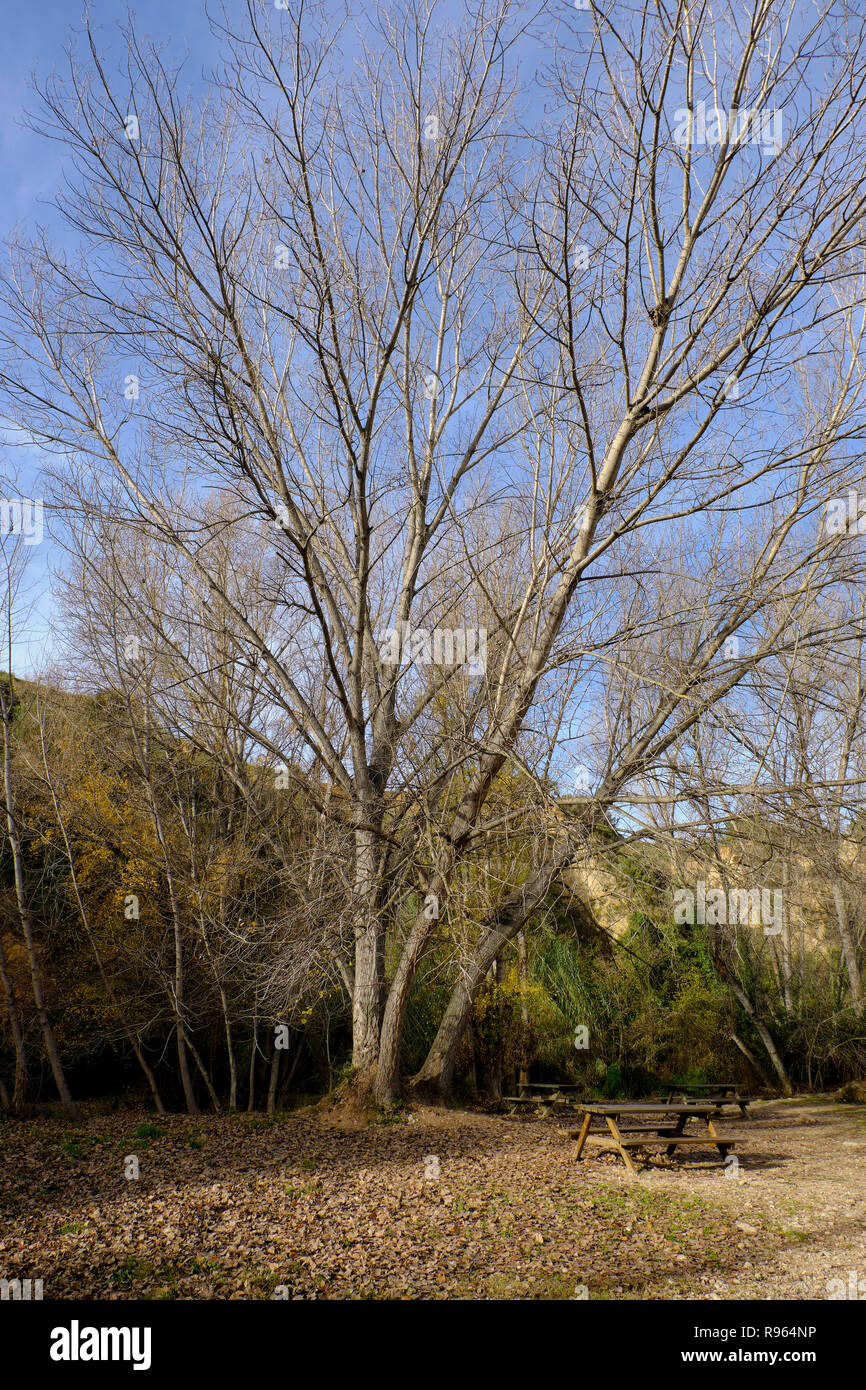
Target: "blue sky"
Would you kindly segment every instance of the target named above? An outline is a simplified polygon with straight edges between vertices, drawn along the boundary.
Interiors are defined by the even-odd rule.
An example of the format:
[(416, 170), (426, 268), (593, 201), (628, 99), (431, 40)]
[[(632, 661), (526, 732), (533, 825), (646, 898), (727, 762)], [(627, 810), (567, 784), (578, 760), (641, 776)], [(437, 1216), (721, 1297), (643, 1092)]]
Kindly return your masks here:
[[(63, 151), (61, 146), (38, 136), (26, 128), (25, 113), (39, 109), (32, 87), (33, 76), (41, 83), (55, 70), (66, 70), (66, 49), (71, 41), (80, 46), (85, 5), (67, 0), (40, 0), (39, 5), (11, 4), (5, 7), (0, 63), (0, 241), (4, 244), (15, 227), (56, 226), (51, 204), (63, 177)], [(188, 52), (186, 79), (193, 86), (203, 69), (212, 64), (217, 52), (202, 0), (149, 0), (141, 6), (128, 6), (125, 0), (95, 0), (87, 8), (99, 35), (99, 50), (120, 56), (124, 44), (116, 26), (133, 13), (140, 31), (166, 43), (175, 57)], [(42, 545), (32, 547), (28, 580), (29, 598), (37, 598), (31, 617), (14, 648), (14, 667), (19, 675), (35, 674), (50, 652), (50, 567), (56, 560), (48, 533)], [(39, 496), (37, 452), (15, 445), (10, 434), (3, 432), (0, 476), (14, 480), (15, 495)]]
[[(65, 49), (76, 31), (81, 32), (85, 5), (64, 0), (41, 0), (40, 5), (8, 5), (4, 17), (4, 43), (0, 49), (0, 182), (4, 192), (1, 215), (4, 232), (18, 221), (39, 217), (40, 200), (50, 199), (61, 175), (62, 155), (60, 148), (22, 128), (22, 112), (36, 105), (28, 89), (34, 71), (41, 82), (52, 70), (65, 68)], [(202, 0), (148, 0), (142, 7), (128, 6), (124, 0), (94, 0), (87, 8), (100, 33), (100, 49), (123, 51), (117, 25), (124, 22), (129, 11), (136, 17), (140, 32), (168, 42), (174, 53), (189, 52), (188, 78), (192, 80), (214, 58), (216, 51)]]
[[(68, 71), (67, 50), (71, 42), (81, 53), (85, 50), (84, 19), (88, 12), (109, 70), (124, 57), (125, 43), (119, 28), (132, 14), (140, 40), (150, 37), (167, 48), (169, 58), (185, 58), (184, 81), (193, 91), (206, 71), (218, 65), (221, 43), (211, 32), (207, 10), (218, 20), (224, 11), (241, 16), (243, 0), (147, 0), (137, 6), (125, 0), (94, 0), (87, 6), (80, 0), (41, 0), (40, 5), (12, 4), (4, 17), (4, 43), (0, 48), (0, 187), (4, 191), (0, 211), (0, 255), (11, 232), (17, 228), (29, 230), (40, 224), (56, 235), (68, 235), (51, 206), (63, 180), (65, 150), (60, 144), (43, 138), (27, 128), (26, 113), (38, 114), (40, 102), (33, 89), (34, 77), (41, 87), (54, 70), (64, 76)], [(22, 676), (35, 675), (52, 653), (50, 568), (60, 560), (50, 538), (50, 520), (46, 512), (45, 540), (31, 549), (28, 571), (29, 611), (28, 623), (20, 623), (13, 654), (15, 671)], [(38, 452), (16, 441), (14, 431), (0, 429), (0, 495), (35, 499), (40, 496)], [(527, 56), (531, 64), (545, 56), (543, 43), (535, 54), (531, 41)], [(571, 14), (571, 0), (562, 0)], [(270, 8), (271, 0), (259, 0)]]

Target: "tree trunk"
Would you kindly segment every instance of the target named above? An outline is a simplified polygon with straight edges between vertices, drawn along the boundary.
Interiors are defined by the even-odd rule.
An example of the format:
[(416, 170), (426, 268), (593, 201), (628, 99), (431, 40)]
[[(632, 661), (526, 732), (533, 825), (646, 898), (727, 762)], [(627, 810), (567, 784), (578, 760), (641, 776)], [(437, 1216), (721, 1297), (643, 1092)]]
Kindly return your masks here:
[(445, 1100), (450, 1096), (458, 1048), (471, 1014), (473, 1004), (488, 972), (505, 945), (523, 928), (526, 922), (543, 900), (553, 880), (572, 858), (571, 849), (561, 850), (503, 901), (477, 946), (474, 958), (455, 986), (436, 1036), (421, 1069), (412, 1080), (413, 1089)]
[(522, 1094), (529, 1081), (528, 1053), (529, 1049), (529, 1013), (527, 999), (528, 975), (528, 962), (525, 932), (521, 930), (517, 935), (518, 968), (520, 989), (520, 1054), (518, 1084), (518, 1095)]
[(851, 1002), (858, 1008), (863, 1004), (863, 990), (855, 943), (851, 932), (848, 909), (841, 883), (837, 880), (833, 884), (832, 889), (836, 912), (841, 946), (846, 965)]
[(749, 1017), (763, 1044), (781, 1084), (784, 1094), (789, 1096), (793, 1094), (793, 1088), (784, 1065), (773, 1040), (768, 1030), (745, 992), (736, 980), (729, 976), (729, 982), (738, 1000)]
[(437, 931), (439, 923), (439, 908), (447, 888), (447, 869), (439, 872), (431, 882), (431, 890), (416, 917), (404, 946), (388, 993), (383, 1016), (374, 1090), (375, 1098), (379, 1104), (386, 1105), (391, 1103), (400, 1090), (400, 1069), (402, 1034), (411, 990), (420, 961)]
[(267, 1098), (267, 1114), (273, 1115), (275, 1110), (275, 1105), (279, 1075), (282, 1058), (283, 1054), (281, 1050), (274, 1047), (271, 1063), (269, 1086)]
[(174, 983), (169, 992), (175, 1019), (175, 1031), (179, 1071), (187, 1110), (191, 1115), (200, 1113), (196, 1100), (189, 1065), (184, 1018), (185, 987), (183, 934), (180, 907), (177, 895), (171, 855), (164, 831), (162, 817), (151, 779), (151, 764), (149, 752), (149, 737), (142, 743), (137, 739), (144, 789), (153, 826), (161, 850), (173, 927), (174, 951)]
[(215, 968), (214, 972), (220, 998), (225, 1033), (230, 1082), (229, 1101), (229, 1109), (234, 1112), (237, 1108), (238, 1077), (234, 1049), (230, 1014), (227, 996), (222, 980), (217, 978)]
[(166, 877), (174, 931), (175, 972), (172, 998), (175, 1014), (178, 1064), (187, 1110), (191, 1114), (199, 1114), (199, 1108), (196, 1101), (189, 1064), (185, 1026), (183, 1018), (185, 986), (183, 938), (180, 913), (175, 891), (174, 878), (169, 864), (168, 851), (163, 840), (161, 827), (157, 829), (163, 848)]
[(504, 1017), (503, 994), (502, 987), (505, 981), (505, 964), (502, 952), (496, 959), (494, 970), (494, 986), (496, 994), (495, 1005), (495, 1023), (496, 1029), (491, 1066), (488, 1082), (488, 1097), (491, 1103), (496, 1104), (501, 1103), (503, 1092), (504, 1054), (504, 1040), (503, 1035)]
[(466, 1036), (468, 1055), (467, 1089), (472, 1102), (477, 1101), (478, 1095), (477, 1040), (471, 1018), (466, 1027)]
[(21, 841), (13, 809), (9, 720), (10, 716), (0, 686), (0, 713), (4, 734), (4, 784), (7, 836), (12, 853), (15, 891), (19, 917), (27, 948), (33, 996), (52, 1073), (65, 1114), (73, 1123), (80, 1123), (82, 1117), (69, 1089), (49, 1015), (46, 1007), (32, 918), (25, 894)]
[(291, 1064), (288, 1068), (280, 1086), (279, 1097), (282, 1108), (286, 1108), (292, 1080), (302, 1052), (302, 1038), (298, 1036)]
[[(784, 930), (780, 941), (784, 986), (784, 997), (786, 1012), (789, 1018), (793, 1011), (794, 1005), (792, 982), (792, 928), (791, 913), (790, 908), (785, 914)], [(784, 858), (782, 864), (782, 882), (783, 900), (785, 904), (790, 904), (789, 885), (789, 869), (788, 860)]]
[(219, 1113), (222, 1108), (210, 1075), (198, 1051), (190, 1038), (186, 1036), (185, 1041), (186, 1047), (191, 1054), (201, 1074), (214, 1108), (215, 1112)]
[[(234, 1111), (237, 1107), (237, 1071), (234, 1053), (230, 1012), (226, 990), (215, 958), (212, 952), (204, 914), (198, 911), (199, 930), (220, 1000), (221, 1010), (225, 1035), (230, 1080), (229, 1097), (229, 1110)], [(219, 919), (223, 932), (225, 931), (225, 915), (223, 893), (223, 888), (221, 884), (220, 893)], [(211, 1085), (211, 1094), (215, 1094)]]
[(23, 1108), (26, 1101), (27, 1079), (26, 1051), (20, 1015), (12, 981), (8, 968), (4, 948), (0, 936), (0, 973), (15, 1053), (15, 1064), (12, 1097), (7, 1106), (14, 1113), (19, 1113)]
[(158, 1114), (166, 1113), (154, 1074), (133, 1031), (128, 1022), (106, 971), (100, 949), (91, 929), (88, 915), (81, 894), (71, 846), (55, 788), (49, 773), (44, 737), (44, 729), (40, 725), (40, 733), (43, 764), (54, 807), (55, 817), (63, 839), (72, 884), (80, 919), (95, 959), (103, 986), (137, 1060), (145, 1076)]
[(224, 1003), (224, 1019), (225, 1023), (230, 1080), (229, 1108), (232, 1112), (237, 1110), (238, 1090), (238, 1079), (236, 1058), (234, 1052), (230, 1021), (225, 1002)]
[(754, 1071), (756, 1075), (760, 1077), (764, 1084), (770, 1087), (771, 1081), (765, 1069), (737, 1033), (735, 1031), (731, 1033), (731, 1039), (746, 1059)]
[(257, 1052), (257, 1032), (258, 1018), (254, 1015), (248, 1083), (248, 1092), (247, 1113), (252, 1113), (254, 1109), (255, 1095), (255, 1067)]
[(353, 1068), (362, 1081), (373, 1080), (379, 1055), (385, 934), (378, 903), (378, 865), (379, 851), (375, 835), (366, 829), (355, 831), (356, 859), (356, 896), (361, 922), (356, 931), (353, 1002)]

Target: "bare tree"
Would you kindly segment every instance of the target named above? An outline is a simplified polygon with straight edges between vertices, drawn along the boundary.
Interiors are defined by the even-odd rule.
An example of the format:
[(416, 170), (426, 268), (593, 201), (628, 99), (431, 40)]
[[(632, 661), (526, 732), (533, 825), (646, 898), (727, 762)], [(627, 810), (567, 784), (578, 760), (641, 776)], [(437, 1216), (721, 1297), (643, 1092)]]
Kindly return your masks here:
[[(6, 288), (4, 389), (10, 415), (58, 453), (88, 464), (114, 525), (182, 557), (196, 605), (217, 610), (262, 680), (253, 736), (273, 752), (273, 709), (304, 749), (307, 789), (328, 788), (328, 810), (351, 837), (353, 1056), (359, 1077), (387, 1102), (399, 1087), (402, 1027), (418, 966), (438, 935), (460, 872), (482, 842), (501, 777), (520, 767), (536, 780), (535, 812), (551, 842), (518, 888), (504, 884), (417, 1082), (445, 1090), (475, 990), (506, 941), (525, 925), (574, 849), (573, 828), (556, 824), (532, 739), (549, 710), (553, 728), (601, 709), (606, 658), (633, 635), (643, 576), (675, 544), (684, 558), (718, 543), (712, 521), (724, 515), (749, 553), (732, 582), (711, 567), (713, 622), (672, 680), (617, 738), (583, 822), (588, 829), (751, 668), (741, 661), (719, 675), (714, 664), (727, 639), (770, 600), (799, 566), (834, 567), (840, 546), (810, 525), (829, 493), (851, 477), (850, 443), (863, 431), (862, 343), (864, 34), (836, 0), (802, 23), (790, 1), (757, 0), (743, 25), (694, 3), (574, 15), (589, 42), (580, 58), (563, 26), (546, 88), (522, 121), (512, 101), (530, 31), (515, 5), (477, 0), (455, 28), (436, 4), (377, 9), (349, 66), (352, 33), (302, 6), (264, 18), (251, 2), (241, 31), (224, 34), (228, 63), (207, 116), (178, 104), (176, 75), (130, 32), (124, 79), (111, 79), (91, 40), (89, 71), (72, 62), (68, 86), (48, 85), (42, 128), (69, 148), (79, 175), (63, 207), (83, 254), (58, 255), (43, 239), (18, 247)], [(230, 531), (237, 549), (255, 533), (269, 537), (273, 562), (261, 579), (276, 599), (266, 624), (216, 561), (215, 535)], [(419, 900), (390, 981), (385, 981), (385, 931), (412, 894)], [(484, 661), (455, 661), (455, 633), (486, 629)], [(237, 499), (234, 518), (207, 508), (215, 490)], [(675, 623), (655, 625), (661, 648)]]

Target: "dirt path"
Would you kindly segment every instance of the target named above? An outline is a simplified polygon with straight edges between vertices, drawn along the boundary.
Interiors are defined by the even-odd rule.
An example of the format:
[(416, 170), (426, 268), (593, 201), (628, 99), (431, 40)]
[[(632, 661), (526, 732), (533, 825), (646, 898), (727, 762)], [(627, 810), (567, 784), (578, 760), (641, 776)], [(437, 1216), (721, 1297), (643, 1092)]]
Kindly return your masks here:
[(562, 1119), (509, 1118), (464, 1112), (418, 1111), (397, 1124), (356, 1127), (319, 1110), (282, 1116), (160, 1120), (143, 1114), (93, 1115), (79, 1131), (53, 1120), (4, 1125), (0, 1131), (0, 1278), (43, 1278), (45, 1298), (628, 1298), (679, 1299), (828, 1298), (830, 1280), (866, 1279), (866, 1107), (811, 1100), (757, 1106), (737, 1177), (731, 1178), (710, 1153), (646, 1163), (637, 1179), (628, 1179), (618, 1156), (600, 1154), (603, 1144), (591, 1139), (586, 1161), (576, 1165)]
[(686, 1174), (676, 1168), (646, 1172), (638, 1181), (669, 1190), (672, 1179), (683, 1194), (700, 1192), (736, 1214), (741, 1225), (770, 1224), (786, 1233), (786, 1247), (711, 1284), (710, 1296), (739, 1299), (825, 1299), (842, 1291), (830, 1281), (841, 1280), (847, 1297), (854, 1278), (862, 1283), (857, 1296), (866, 1298), (866, 1106), (841, 1106), (823, 1097), (812, 1101), (777, 1102), (756, 1106), (744, 1129), (753, 1138), (743, 1151), (737, 1179), (722, 1181), (706, 1170)]

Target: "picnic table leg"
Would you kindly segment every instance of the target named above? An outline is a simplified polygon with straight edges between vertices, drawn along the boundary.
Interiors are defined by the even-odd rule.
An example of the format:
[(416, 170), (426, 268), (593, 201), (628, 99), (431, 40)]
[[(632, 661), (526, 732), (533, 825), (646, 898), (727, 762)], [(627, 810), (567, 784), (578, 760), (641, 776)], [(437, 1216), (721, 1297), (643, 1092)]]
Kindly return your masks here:
[(592, 1117), (590, 1113), (585, 1113), (579, 1134), (577, 1144), (575, 1155), (576, 1160), (580, 1160), (590, 1126)]
[(617, 1148), (624, 1161), (627, 1170), (632, 1177), (637, 1177), (637, 1170), (634, 1165), (628, 1152), (622, 1145), (622, 1137), (613, 1116), (607, 1115), (605, 1117)]
[[(677, 1136), (682, 1134), (688, 1117), (685, 1113), (680, 1113), (677, 1117), (676, 1125), (672, 1137)], [(668, 1145), (665, 1151), (667, 1156), (672, 1156), (676, 1151), (676, 1145)]]
[[(714, 1123), (712, 1114), (708, 1114), (706, 1117), (707, 1126), (709, 1133), (714, 1139), (718, 1140), (718, 1133)], [(725, 1161), (727, 1154), (730, 1145), (717, 1142), (716, 1146)]]

